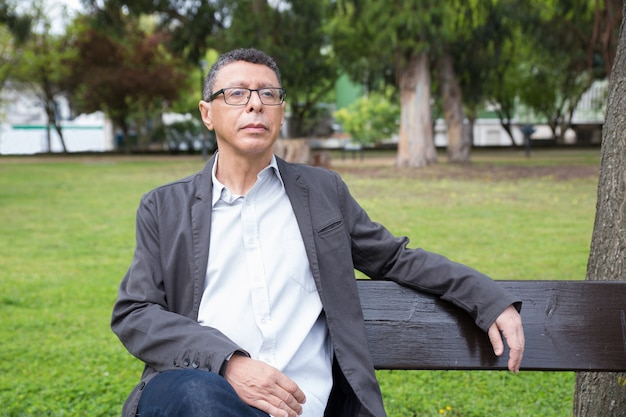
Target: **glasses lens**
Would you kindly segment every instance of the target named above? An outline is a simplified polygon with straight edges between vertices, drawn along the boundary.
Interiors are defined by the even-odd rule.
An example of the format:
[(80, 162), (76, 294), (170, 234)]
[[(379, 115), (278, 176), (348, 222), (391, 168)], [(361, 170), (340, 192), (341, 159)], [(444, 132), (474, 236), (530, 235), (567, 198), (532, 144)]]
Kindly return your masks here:
[(241, 88), (228, 88), (223, 91), (225, 102), (228, 104), (238, 105), (247, 104), (250, 93), (249, 89)]
[(276, 88), (268, 88), (266, 89), (261, 89), (258, 91), (262, 104), (273, 105), (281, 104), (283, 100), (283, 94), (282, 89)]

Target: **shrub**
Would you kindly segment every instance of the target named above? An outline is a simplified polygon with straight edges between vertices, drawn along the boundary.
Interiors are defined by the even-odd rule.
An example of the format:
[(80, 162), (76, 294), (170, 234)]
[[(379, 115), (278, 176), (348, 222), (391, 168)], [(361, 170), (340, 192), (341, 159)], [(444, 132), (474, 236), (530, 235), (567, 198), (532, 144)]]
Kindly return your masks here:
[(385, 94), (377, 93), (371, 93), (367, 96), (362, 97), (354, 103), (346, 108), (336, 111), (334, 115), (338, 122), (342, 124), (344, 131), (350, 134), (353, 141), (364, 145), (373, 144), (382, 139), (388, 138), (397, 132), (399, 128), (400, 110), (400, 106), (390, 100), (391, 92), (387, 91)]

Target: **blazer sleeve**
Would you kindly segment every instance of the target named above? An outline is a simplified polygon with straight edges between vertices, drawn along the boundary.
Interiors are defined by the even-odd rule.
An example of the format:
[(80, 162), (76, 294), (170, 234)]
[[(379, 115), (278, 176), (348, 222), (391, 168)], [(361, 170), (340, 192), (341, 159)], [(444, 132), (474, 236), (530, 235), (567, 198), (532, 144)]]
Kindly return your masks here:
[(444, 256), (421, 249), (408, 247), (409, 238), (393, 236), (384, 226), (372, 221), (350, 194), (345, 184), (341, 182), (339, 187), (343, 209), (351, 241), (354, 267), (374, 279), (387, 279), (417, 290), (437, 295), (447, 301), (451, 302), (469, 313), (480, 328), (486, 331), (495, 320), (508, 306), (513, 305), (519, 310), (521, 306), (521, 300), (509, 293), (495, 281), (486, 275), (472, 268), (450, 260)]
[[(162, 208), (164, 204), (153, 191), (143, 197), (137, 211), (136, 222), (136, 246), (131, 264), (120, 285), (117, 300), (114, 306), (111, 323), (112, 329), (129, 352), (157, 371), (163, 371), (178, 368), (193, 368), (219, 372), (225, 361), (232, 353), (242, 350), (218, 330), (198, 324), (192, 308), (194, 285), (192, 269), (186, 253), (193, 244), (185, 239), (191, 233), (184, 218), (173, 221), (166, 213), (173, 210)], [(169, 242), (183, 242), (164, 245), (165, 239)]]

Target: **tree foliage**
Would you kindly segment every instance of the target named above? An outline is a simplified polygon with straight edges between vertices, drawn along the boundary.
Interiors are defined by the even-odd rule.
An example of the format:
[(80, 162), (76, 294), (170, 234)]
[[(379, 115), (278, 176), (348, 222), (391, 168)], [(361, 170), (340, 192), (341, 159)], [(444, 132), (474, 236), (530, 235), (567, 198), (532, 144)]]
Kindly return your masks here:
[[(387, 80), (390, 66), (399, 86), (399, 74), (408, 74), (406, 65), (411, 55), (419, 52), (427, 54), (431, 62), (438, 62), (431, 69), (434, 75), (433, 81), (441, 89), (443, 110), (448, 123), (449, 145), (456, 146), (450, 134), (466, 118), (473, 120), (486, 102), (491, 103), (513, 143), (513, 127), (519, 98), (553, 129), (555, 135), (563, 135), (571, 123), (572, 114), (583, 92), (587, 90), (593, 81), (605, 77), (607, 73), (601, 66), (611, 55), (608, 45), (615, 45), (616, 17), (621, 15), (615, 1), (565, 0), (540, 1), (526, 0), (488, 0), (439, 2), (349, 1), (337, 2), (338, 15), (330, 24), (336, 54), (352, 80), (372, 85), (372, 78)], [(424, 108), (417, 113), (430, 111)]]
[(335, 117), (342, 125), (344, 130), (349, 133), (353, 141), (366, 145), (371, 145), (383, 139), (388, 139), (397, 133), (399, 127), (400, 109), (396, 99), (392, 96), (392, 90), (388, 89), (386, 94), (375, 92), (361, 98), (351, 105), (335, 112)]
[(485, 1), (480, 3), (479, 19), (480, 24), (475, 24), (463, 32), (463, 36), (452, 39), (449, 44), (449, 50), (454, 59), (454, 66), (458, 75), (460, 87), (463, 93), (463, 104), (466, 117), (472, 126), (480, 111), (489, 103), (496, 112), (513, 145), (513, 124), (516, 108), (517, 77), (512, 70), (515, 64), (520, 31), (519, 28), (525, 25), (525, 15), (526, 5), (518, 0), (502, 0), (497, 2)]
[(386, 69), (393, 68), (394, 78), (400, 93), (401, 116), (397, 162), (398, 166), (420, 167), (437, 162), (437, 158), (433, 142), (430, 91), (431, 87), (429, 57), (430, 45), (435, 33), (434, 28), (441, 23), (442, 3), (433, 1), (354, 1), (346, 0), (338, 2), (335, 19), (331, 26), (335, 52), (343, 62), (355, 62), (356, 64), (347, 66), (349, 73), (355, 81), (371, 79), (377, 73), (381, 79), (387, 78)]
[(14, 3), (9, 0), (0, 0), (0, 25), (5, 25), (8, 30), (12, 33), (17, 43), (19, 44), (25, 41), (30, 36), (32, 25), (32, 16), (27, 13), (23, 14), (17, 12)]
[[(515, 19), (508, 19), (509, 38), (503, 45), (501, 63), (485, 85), (488, 100), (497, 111), (503, 126), (511, 137), (512, 118), (517, 114), (519, 122), (547, 123), (551, 127), (554, 137), (561, 141), (572, 120), (573, 113), (582, 95), (595, 81), (608, 77), (611, 71), (606, 68), (614, 52), (617, 28), (621, 13), (614, 0), (597, 1), (579, 0), (529, 1), (514, 0), (497, 3), (502, 12), (497, 20), (503, 23), (507, 22), (507, 16), (515, 16)], [(516, 104), (518, 98), (528, 111), (520, 111)]]
[(331, 94), (338, 76), (338, 65), (329, 47), (329, 42), (324, 26), (329, 17), (330, 8), (328, 0), (307, 0), (283, 1), (273, 6), (265, 0), (240, 0), (231, 2), (231, 25), (222, 34), (221, 51), (241, 47), (253, 47), (264, 50), (276, 60), (280, 68), (284, 86), (287, 90), (289, 125), (288, 135), (292, 137), (309, 136), (316, 127), (306, 121), (316, 121), (318, 110), (316, 106)]
[(7, 0), (0, 0), (0, 91), (4, 88), (6, 83), (9, 81), (16, 66), (20, 61), (24, 52), (23, 45), (30, 35), (33, 17), (29, 14), (18, 14), (15, 9), (15, 5)]
[(521, 58), (517, 65), (525, 70), (520, 75), (523, 81), (516, 92), (522, 103), (529, 107), (539, 119), (545, 120), (552, 130), (555, 138), (562, 143), (566, 131), (570, 127), (574, 111), (584, 92), (588, 90), (594, 81), (607, 76), (603, 65), (595, 59), (594, 46), (590, 44), (592, 35), (595, 3), (576, 0), (558, 0), (551, 5), (537, 4), (534, 14), (530, 14), (529, 28), (524, 35), (525, 48), (519, 48)]
[(21, 59), (22, 51), (15, 45), (14, 38), (10, 31), (6, 27), (5, 25), (0, 25), (0, 91), (2, 90), (9, 79), (12, 71), (16, 64)]
[[(202, 75), (199, 71), (209, 52), (252, 46), (266, 51), (278, 61), (288, 93), (288, 115), (292, 122), (290, 136), (313, 135), (323, 101), (332, 101), (334, 84), (339, 74), (346, 73), (368, 91), (383, 91), (387, 85), (397, 86), (402, 110), (398, 165), (421, 166), (437, 161), (432, 138), (432, 113), (434, 105), (440, 105), (448, 125), (450, 148), (466, 149), (471, 139), (455, 139), (454, 132), (467, 134), (463, 120), (474, 120), (487, 101), (498, 114), (503, 127), (512, 138), (518, 99), (533, 110), (538, 122), (549, 122), (556, 134), (565, 132), (578, 99), (594, 80), (608, 76), (614, 58), (619, 23), (622, 13), (619, 0), (482, 0), (438, 2), (434, 1), (360, 0), (82, 0), (87, 18), (81, 25), (107, 39), (102, 46), (94, 45), (94, 50), (112, 48), (117, 62), (133, 62), (130, 51), (145, 37), (157, 39), (159, 59), (169, 65), (177, 59), (178, 67), (188, 73), (187, 77), (174, 77), (185, 100), (177, 101), (177, 108), (192, 112), (199, 95)], [(116, 112), (146, 119), (166, 101), (171, 104), (175, 94), (156, 94), (156, 103), (151, 103), (150, 94), (128, 93), (131, 76), (121, 76), (132, 67), (143, 68), (136, 59), (133, 65), (109, 66), (107, 72), (117, 71), (118, 86), (108, 81), (119, 94), (126, 87), (125, 100), (102, 99), (115, 93), (86, 93), (88, 88), (75, 86), (75, 98), (87, 97), (91, 100), (74, 100), (82, 110), (99, 106), (110, 114)], [(14, 30), (13, 39), (31, 24), (28, 16), (15, 14), (15, 2), (0, 0), (0, 19), (6, 28)], [(13, 69), (15, 60), (23, 49), (11, 46), (1, 70)], [(82, 82), (80, 76), (66, 82), (77, 85)], [(125, 125), (118, 115), (116, 124)], [(73, 62), (82, 62), (80, 54)]]
[(122, 9), (135, 16), (146, 15), (154, 16), (158, 25), (157, 29), (168, 34), (167, 45), (172, 52), (194, 65), (199, 65), (206, 57), (207, 52), (212, 48), (221, 52), (240, 47), (255, 47), (263, 50), (275, 58), (281, 67), (284, 85), (288, 91), (289, 114), (292, 128), (290, 134), (296, 136), (308, 134), (311, 130), (306, 121), (316, 114), (316, 105), (333, 90), (338, 71), (336, 63), (329, 53), (328, 43), (324, 30), (324, 23), (328, 17), (328, 1), (311, 0), (283, 1), (271, 6), (266, 0), (220, 0), (216, 1), (194, 0), (106, 0), (101, 8), (97, 0), (87, 0), (101, 27), (110, 27), (113, 22), (119, 20), (118, 12)]
[[(130, 145), (129, 136), (133, 120), (138, 121), (160, 113), (167, 108), (169, 103), (177, 98), (181, 88), (187, 81), (185, 70), (186, 66), (181, 60), (174, 57), (162, 45), (167, 39), (166, 35), (158, 32), (147, 33), (138, 27), (136, 19), (127, 16), (124, 37), (119, 37), (89, 25), (87, 20), (78, 23), (72, 40), (80, 58), (71, 61), (71, 79), (74, 102), (77, 110), (83, 112), (93, 112), (103, 109), (121, 132), (126, 144)], [(139, 145), (144, 147), (149, 139), (136, 132), (141, 137)], [(146, 124), (135, 123), (135, 128)]]
[[(470, 119), (475, 118), (478, 108), (486, 99), (485, 90), (491, 76), (500, 63), (502, 45), (508, 39), (498, 18), (502, 16), (501, 10), (514, 0), (498, 2), (478, 1), (460, 1), (440, 2), (348, 1), (340, 2), (339, 11), (331, 26), (336, 52), (343, 66), (355, 81), (364, 80), (372, 86), (372, 79), (390, 80), (389, 74), (394, 73), (393, 78), (399, 87), (406, 90), (404, 104), (415, 105), (414, 101), (407, 97), (411, 89), (423, 92), (438, 87), (441, 95), (440, 103), (448, 126), (448, 157), (450, 161), (465, 162), (469, 160), (469, 151), (471, 144), (471, 130), (465, 126), (465, 109), (469, 109)], [(427, 80), (428, 86), (417, 87), (413, 82), (421, 72), (409, 66), (421, 61), (415, 58), (424, 53), (428, 62), (423, 71), (433, 72), (432, 83), (429, 75), (422, 75), (419, 79)], [(432, 100), (428, 97), (420, 108), (406, 109), (412, 120), (418, 114), (427, 121), (432, 118), (429, 114)], [(422, 127), (409, 125), (404, 129), (415, 129), (407, 134), (407, 141), (418, 141), (425, 136)], [(432, 163), (434, 159), (409, 156), (410, 160), (418, 160), (417, 165)], [(409, 146), (408, 149), (428, 151), (433, 145), (422, 147)]]
[(620, 32), (619, 27), (623, 17), (623, 0), (606, 0), (597, 2), (594, 11), (594, 15), (593, 26), (589, 43), (589, 50), (592, 51), (588, 57), (592, 64), (598, 56), (604, 65), (604, 69), (609, 79), (615, 63), (617, 49)]
[(63, 83), (70, 75), (65, 61), (73, 56), (74, 50), (68, 47), (66, 38), (61, 35), (52, 34), (49, 11), (41, 0), (34, 2), (31, 11), (31, 32), (23, 42), (20, 48), (20, 59), (15, 62), (10, 74), (14, 87), (25, 90), (36, 96), (46, 115), (47, 120), (46, 127), (48, 148), (51, 152), (51, 127), (53, 127), (59, 137), (63, 150), (67, 152), (63, 134), (57, 98), (67, 94)]
[(149, 15), (154, 17), (157, 24), (155, 30), (168, 35), (164, 40), (171, 51), (191, 64), (196, 65), (203, 59), (207, 50), (212, 47), (217, 47), (215, 36), (224, 26), (224, 21), (228, 14), (228, 0), (211, 1), (203, 0), (82, 0), (87, 7), (88, 14), (94, 18), (92, 22), (95, 27), (104, 30), (115, 29), (121, 33), (125, 31), (124, 15), (128, 14), (137, 18), (143, 15)]

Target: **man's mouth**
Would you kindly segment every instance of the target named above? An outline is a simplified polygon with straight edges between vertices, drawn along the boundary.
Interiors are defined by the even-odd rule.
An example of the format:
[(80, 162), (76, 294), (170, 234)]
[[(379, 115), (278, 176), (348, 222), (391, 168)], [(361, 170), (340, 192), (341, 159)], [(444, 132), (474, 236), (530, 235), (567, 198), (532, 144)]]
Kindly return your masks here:
[(266, 129), (265, 125), (258, 123), (251, 123), (244, 126), (243, 129), (247, 130), (258, 131), (265, 131)]

